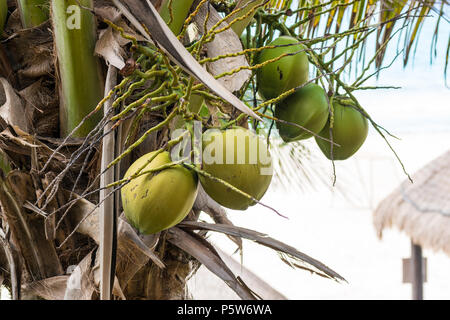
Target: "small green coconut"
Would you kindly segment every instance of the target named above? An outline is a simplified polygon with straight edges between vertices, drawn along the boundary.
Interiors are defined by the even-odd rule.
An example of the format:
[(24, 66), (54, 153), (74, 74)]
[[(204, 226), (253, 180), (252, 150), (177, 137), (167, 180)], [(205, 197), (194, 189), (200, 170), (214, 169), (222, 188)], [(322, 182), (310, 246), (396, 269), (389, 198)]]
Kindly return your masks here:
[(293, 54), (284, 57), (276, 61), (267, 64), (257, 70), (256, 74), (256, 78), (258, 86), (258, 91), (262, 98), (266, 100), (275, 98), (286, 91), (302, 85), (308, 81), (309, 71), (309, 64), (307, 55), (305, 52), (305, 47), (295, 38), (288, 36), (281, 36), (267, 46), (281, 46), (276, 48), (265, 49), (257, 56), (256, 63), (260, 64), (279, 57), (284, 54)]
[(323, 129), (327, 122), (329, 114), (328, 102), (325, 91), (318, 84), (310, 83), (298, 90), (293, 94), (285, 98), (276, 105), (275, 112), (275, 117), (282, 120), (297, 124), (309, 130), (310, 132), (290, 124), (278, 122), (276, 124), (282, 139), (286, 142), (290, 142), (309, 138), (313, 135), (311, 132), (317, 134)]
[[(368, 133), (368, 121), (357, 109), (350, 105), (345, 105), (336, 100), (333, 103), (334, 114), (333, 131), (333, 141), (340, 146), (333, 146), (333, 150), (331, 152), (331, 143), (322, 139), (315, 137), (316, 142), (323, 153), (329, 160), (346, 160), (357, 152), (366, 140)], [(330, 139), (330, 124), (329, 120), (319, 135), (327, 139)]]

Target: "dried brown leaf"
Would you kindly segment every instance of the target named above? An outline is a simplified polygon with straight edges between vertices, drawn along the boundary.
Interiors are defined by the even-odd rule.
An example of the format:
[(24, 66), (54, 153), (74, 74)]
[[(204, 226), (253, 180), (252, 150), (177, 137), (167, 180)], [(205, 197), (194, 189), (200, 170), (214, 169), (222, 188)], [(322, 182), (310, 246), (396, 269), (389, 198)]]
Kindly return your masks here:
[(13, 126), (17, 126), (26, 132), (28, 129), (28, 122), (26, 117), (24, 117), (24, 107), (22, 101), (13, 88), (5, 78), (0, 78), (0, 116), (9, 124)]
[[(125, 62), (127, 58), (127, 54), (123, 48), (126, 45), (132, 41), (125, 38), (116, 30), (109, 26), (108, 28), (100, 31), (99, 39), (96, 44), (95, 51), (96, 54), (101, 56), (110, 64), (116, 67), (118, 70), (122, 70), (126, 66)], [(123, 29), (126, 34), (135, 38), (139, 41), (144, 41), (146, 39), (136, 33), (123, 21), (121, 12), (114, 7), (109, 6), (94, 9), (96, 13), (103, 18), (107, 19)]]
[[(206, 52), (208, 57), (213, 58), (222, 55), (236, 53), (243, 50), (241, 42), (239, 38), (231, 28), (215, 35), (214, 41), (205, 44)], [(243, 66), (248, 67), (249, 65), (244, 54), (239, 56), (223, 59), (207, 64), (207, 67), (211, 74), (215, 76), (225, 73)], [(238, 91), (248, 80), (251, 77), (252, 73), (249, 69), (243, 69), (237, 73), (223, 77), (217, 80), (226, 88), (232, 92)], [(200, 9), (194, 20), (199, 30), (203, 31), (204, 22), (208, 13), (208, 8), (204, 4)], [(209, 18), (207, 24), (208, 31), (222, 19), (216, 10), (210, 5), (209, 12)], [(228, 25), (225, 21), (219, 25), (218, 29), (222, 29)]]
[(2, 212), (8, 223), (11, 231), (24, 260), (28, 271), (34, 281), (40, 280), (57, 275), (61, 275), (63, 271), (54, 246), (54, 243), (45, 239), (44, 222), (40, 219), (36, 219), (23, 208), (26, 201), (35, 201), (35, 194), (31, 177), (26, 173), (15, 170), (10, 172), (6, 178), (0, 179), (0, 200)]
[(83, 259), (75, 268), (67, 280), (66, 285), (66, 289), (64, 295), (64, 300), (91, 300), (94, 293), (96, 289), (93, 279), (92, 270), (92, 258), (93, 250), (88, 254)]
[(63, 300), (65, 296), (67, 286), (67, 282), (69, 278), (68, 274), (67, 275), (59, 276), (48, 278), (42, 280), (29, 283), (26, 284), (23, 289), (25, 297), (30, 296), (37, 296), (46, 300)]

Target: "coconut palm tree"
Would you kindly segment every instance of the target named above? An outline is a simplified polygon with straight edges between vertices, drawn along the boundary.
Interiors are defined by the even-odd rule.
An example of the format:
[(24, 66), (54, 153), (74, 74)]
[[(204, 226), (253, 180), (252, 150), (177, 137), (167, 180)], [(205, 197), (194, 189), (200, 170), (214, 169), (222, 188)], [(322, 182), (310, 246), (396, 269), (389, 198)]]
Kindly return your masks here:
[[(389, 144), (386, 131), (370, 117), (355, 97), (354, 91), (378, 88), (365, 86), (366, 82), (392, 63), (384, 60), (386, 50), (400, 42), (397, 57), (402, 56), (406, 66), (419, 39), (420, 28), (429, 16), (437, 16), (434, 46), (438, 44), (440, 23), (448, 23), (448, 2), (391, 0), (387, 1), (198, 0), (0, 0), (0, 93), (0, 156), (2, 173), (0, 177), (0, 283), (10, 290), (13, 299), (183, 299), (191, 297), (186, 290), (186, 281), (202, 264), (214, 273), (243, 299), (259, 299), (258, 295), (230, 270), (206, 236), (211, 232), (225, 233), (240, 249), (245, 238), (277, 252), (286, 264), (337, 281), (344, 281), (343, 277), (324, 264), (288, 245), (255, 231), (234, 226), (223, 207), (216, 202), (200, 187), (194, 204), (183, 221), (170, 228), (154, 234), (142, 234), (137, 226), (123, 214), (120, 189), (140, 175), (156, 175), (176, 166), (187, 170), (197, 177), (205, 177), (209, 174), (184, 158), (147, 171), (142, 167), (130, 178), (122, 179), (129, 166), (144, 153), (171, 151), (182, 140), (171, 135), (177, 129), (185, 129), (192, 133), (195, 121), (205, 128), (229, 128), (236, 125), (254, 130), (268, 138), (273, 159), (284, 159), (281, 166), (275, 168), (275, 182), (296, 183), (288, 178), (292, 165), (299, 175), (320, 175), (319, 170), (307, 167), (308, 152), (300, 142), (289, 143), (286, 155), (274, 129), (275, 123), (296, 124), (274, 117), (273, 105), (306, 85), (295, 87), (270, 100), (260, 99), (255, 73), (266, 64), (257, 62), (258, 54), (280, 35), (295, 38), (306, 53), (311, 67), (309, 83), (317, 83), (326, 90), (330, 114), (333, 115), (332, 101), (343, 95)], [(276, 204), (269, 205), (216, 177), (217, 182), (255, 203), (276, 211)], [(215, 223), (207, 223), (198, 219), (201, 212), (209, 214)], [(445, 53), (448, 61), (450, 42)], [(356, 76), (348, 77), (351, 70)]]

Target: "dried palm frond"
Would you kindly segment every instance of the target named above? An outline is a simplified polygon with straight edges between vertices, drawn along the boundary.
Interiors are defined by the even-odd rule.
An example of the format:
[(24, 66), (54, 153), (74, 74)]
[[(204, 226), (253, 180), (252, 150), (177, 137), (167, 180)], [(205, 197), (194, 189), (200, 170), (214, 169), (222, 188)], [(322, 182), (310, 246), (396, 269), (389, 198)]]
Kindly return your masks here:
[[(337, 281), (345, 281), (345, 279), (337, 273), (329, 268), (327, 266), (290, 246), (259, 232), (239, 227), (227, 225), (202, 223), (204, 222), (185, 221), (180, 224), (179, 227), (189, 229), (209, 230), (247, 239), (272, 249), (285, 255), (284, 257), (290, 256), (289, 257), (308, 270), (315, 273), (330, 279), (333, 279)], [(297, 264), (290, 263), (291, 266)], [(286, 258), (284, 261), (287, 262)]]

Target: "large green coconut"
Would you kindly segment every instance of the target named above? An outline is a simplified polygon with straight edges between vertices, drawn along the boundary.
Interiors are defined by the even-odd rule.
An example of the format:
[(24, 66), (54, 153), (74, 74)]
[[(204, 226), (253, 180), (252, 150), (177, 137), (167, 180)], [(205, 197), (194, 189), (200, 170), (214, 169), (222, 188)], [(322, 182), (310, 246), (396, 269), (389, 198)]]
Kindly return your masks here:
[[(334, 116), (333, 128), (332, 133), (334, 142), (340, 146), (333, 145), (333, 150), (331, 153), (331, 143), (322, 139), (315, 137), (317, 144), (326, 157), (331, 160), (343, 160), (347, 159), (356, 153), (363, 144), (367, 137), (368, 133), (368, 120), (356, 109), (350, 105), (345, 105), (336, 100), (333, 102)], [(330, 140), (330, 124), (328, 121), (326, 125), (318, 135)]]
[[(158, 172), (145, 174), (134, 179), (123, 187), (121, 191), (123, 208), (128, 221), (143, 234), (153, 234), (169, 228), (181, 222), (187, 215), (193, 206), (197, 193), (198, 180), (196, 174), (180, 165), (175, 166)], [(171, 163), (170, 154), (167, 152), (163, 152), (158, 155), (146, 166), (144, 170), (154, 169), (166, 164)], [(141, 157), (130, 166), (125, 175), (125, 179), (136, 173), (156, 152), (151, 152)]]
[[(215, 130), (208, 130), (203, 136), (203, 147), (202, 168), (211, 175), (224, 181), (236, 188), (250, 195), (259, 201), (262, 198), (269, 186), (272, 178), (272, 164), (270, 154), (267, 149), (265, 141), (249, 130), (242, 128), (234, 128), (223, 131)], [(224, 207), (237, 210), (245, 210), (250, 206), (255, 204), (255, 201), (224, 185), (218, 181), (205, 176), (200, 176), (200, 180), (202, 185), (209, 196)]]
[[(329, 113), (328, 102), (325, 91), (321, 87), (314, 83), (310, 83), (278, 103), (275, 110), (275, 117), (282, 120), (297, 124), (317, 134), (323, 129), (327, 122)], [(286, 142), (300, 140), (309, 138), (313, 135), (309, 132), (291, 124), (277, 122), (276, 125), (282, 138)]]
[(274, 62), (269, 63), (262, 67), (257, 69), (256, 76), (258, 87), (258, 91), (264, 100), (274, 99), (284, 92), (291, 89), (302, 85), (307, 82), (308, 78), (309, 68), (308, 58), (303, 45), (299, 44), (297, 39), (287, 36), (281, 36), (268, 45), (273, 46), (288, 45), (286, 46), (262, 50), (255, 61), (258, 64), (277, 58), (283, 54), (291, 53), (294, 55), (286, 56)]

